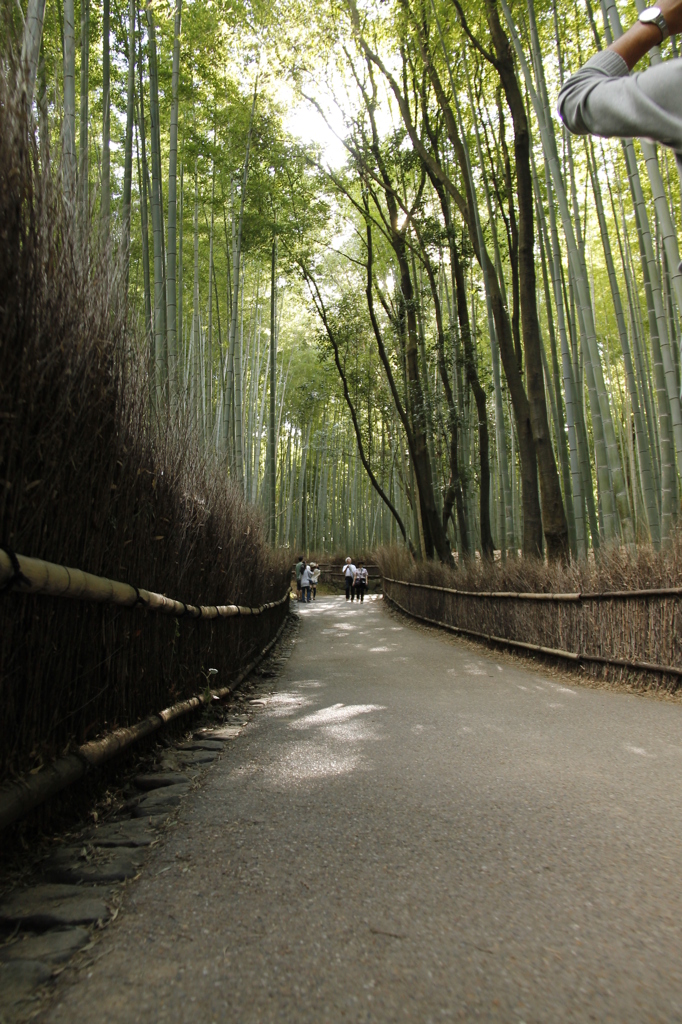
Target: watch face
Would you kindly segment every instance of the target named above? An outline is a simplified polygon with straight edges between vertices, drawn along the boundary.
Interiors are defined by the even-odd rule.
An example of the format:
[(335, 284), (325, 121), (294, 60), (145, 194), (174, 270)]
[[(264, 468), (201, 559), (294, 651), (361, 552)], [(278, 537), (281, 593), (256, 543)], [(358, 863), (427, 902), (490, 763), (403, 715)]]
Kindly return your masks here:
[(639, 15), (639, 19), (641, 22), (648, 23), (653, 22), (661, 16), (661, 10), (655, 6), (646, 9)]

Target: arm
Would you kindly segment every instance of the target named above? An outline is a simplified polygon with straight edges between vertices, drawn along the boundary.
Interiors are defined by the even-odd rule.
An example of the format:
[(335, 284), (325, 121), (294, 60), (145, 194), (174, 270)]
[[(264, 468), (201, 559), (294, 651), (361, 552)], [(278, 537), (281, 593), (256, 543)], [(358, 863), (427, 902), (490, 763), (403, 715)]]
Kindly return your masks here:
[[(661, 33), (655, 24), (646, 25), (637, 21), (617, 40), (615, 40), (607, 49), (618, 54), (625, 62), (630, 71), (637, 63), (652, 47), (661, 43)], [(682, 31), (682, 3), (678, 0), (662, 0), (656, 5), (664, 16), (671, 35), (675, 35)]]
[[(682, 152), (682, 111), (679, 100), (682, 90), (682, 60), (671, 60), (630, 76), (629, 71), (650, 48), (660, 42), (661, 34), (656, 25), (645, 25), (637, 22), (605, 51), (595, 55), (564, 84), (559, 96), (558, 111), (567, 129), (574, 133), (627, 138), (635, 136), (649, 137), (677, 151)], [(682, 0), (661, 0), (659, 6), (673, 34), (682, 30)]]

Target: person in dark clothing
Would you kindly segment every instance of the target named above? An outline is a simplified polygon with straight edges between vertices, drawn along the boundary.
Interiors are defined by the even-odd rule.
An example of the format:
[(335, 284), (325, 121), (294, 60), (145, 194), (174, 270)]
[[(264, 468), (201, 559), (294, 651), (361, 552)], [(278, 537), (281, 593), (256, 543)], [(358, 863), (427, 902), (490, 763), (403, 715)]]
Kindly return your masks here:
[(300, 602), (301, 598), (301, 575), (305, 567), (304, 556), (301, 554), (295, 568), (296, 575), (296, 579), (297, 597)]
[(364, 594), (367, 588), (368, 576), (368, 572), (366, 568), (364, 568), (362, 562), (359, 562), (356, 570), (355, 579), (355, 595), (360, 602), (364, 602)]

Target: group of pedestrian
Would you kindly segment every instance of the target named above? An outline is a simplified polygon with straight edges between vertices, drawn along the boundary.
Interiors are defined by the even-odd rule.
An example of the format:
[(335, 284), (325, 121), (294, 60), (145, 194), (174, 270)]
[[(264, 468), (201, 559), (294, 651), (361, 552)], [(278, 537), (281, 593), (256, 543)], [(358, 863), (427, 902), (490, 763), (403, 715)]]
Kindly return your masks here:
[(343, 569), (345, 586), (346, 600), (353, 602), (356, 597), (359, 602), (364, 602), (364, 594), (366, 591), (368, 583), (368, 570), (363, 565), (362, 561), (359, 561), (357, 567), (353, 563), (351, 558), (347, 556)]
[[(321, 571), (319, 565), (313, 562), (306, 562), (302, 554), (295, 565), (295, 575), (298, 601), (302, 603), (309, 603), (316, 599), (317, 586)], [(364, 602), (364, 597), (368, 584), (368, 571), (360, 560), (356, 566), (348, 556), (343, 567), (346, 600)]]
[(318, 564), (313, 562), (306, 563), (303, 555), (301, 555), (296, 565), (295, 571), (296, 575), (297, 597), (299, 602), (304, 603), (310, 603), (312, 598), (313, 602), (316, 598), (317, 585), (321, 571)]

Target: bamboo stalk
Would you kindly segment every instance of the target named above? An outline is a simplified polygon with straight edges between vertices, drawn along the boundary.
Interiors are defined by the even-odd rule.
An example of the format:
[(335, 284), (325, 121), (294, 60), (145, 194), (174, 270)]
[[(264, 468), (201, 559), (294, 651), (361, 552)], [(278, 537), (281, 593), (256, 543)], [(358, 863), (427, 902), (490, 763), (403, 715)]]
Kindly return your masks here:
[(87, 238), (87, 225), (89, 212), (89, 62), (90, 42), (89, 38), (90, 22), (90, 0), (80, 0), (81, 57), (80, 76), (80, 109), (78, 186), (80, 213), (82, 221), (83, 240)]
[(176, 0), (175, 10), (171, 84), (171, 105), (168, 172), (168, 191), (166, 303), (167, 353), (170, 393), (174, 393), (177, 387), (178, 338), (177, 315), (177, 290), (176, 286), (177, 260), (176, 242), (177, 236), (177, 181), (179, 82), (180, 70), (180, 45), (182, 0)]

